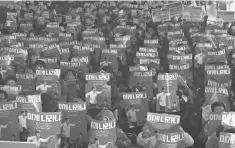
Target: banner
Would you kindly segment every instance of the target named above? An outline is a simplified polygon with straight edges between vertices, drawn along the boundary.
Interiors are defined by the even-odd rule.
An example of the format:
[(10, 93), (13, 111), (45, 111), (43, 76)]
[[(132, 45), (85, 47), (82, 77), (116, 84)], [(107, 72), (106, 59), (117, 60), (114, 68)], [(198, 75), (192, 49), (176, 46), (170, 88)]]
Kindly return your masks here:
[(27, 95), (33, 95), (35, 93), (36, 87), (36, 75), (31, 73), (26, 73), (20, 74), (22, 73), (16, 73), (16, 78), (19, 85), (20, 83), (22, 87), (22, 91)]
[(190, 6), (184, 5), (183, 8), (184, 9), (183, 14), (183, 19), (184, 19), (189, 22), (202, 22), (203, 20), (203, 7), (199, 6)]
[(142, 90), (143, 91), (146, 91), (148, 96), (150, 97), (153, 96), (152, 91), (152, 82), (153, 82), (152, 78), (153, 76), (152, 71), (131, 71), (130, 74), (129, 80), (129, 84), (132, 88), (136, 88), (135, 92), (136, 91), (142, 91), (137, 88), (140, 87)]
[(99, 146), (101, 147), (110, 148), (115, 145), (116, 139), (116, 120), (106, 121), (101, 121), (93, 120), (91, 121), (90, 130), (90, 134), (89, 139), (90, 143), (89, 145), (96, 143), (97, 139), (99, 142)]
[[(57, 95), (61, 95), (61, 85), (58, 80), (59, 80), (61, 73), (61, 69), (37, 69), (36, 72), (37, 81), (36, 84), (36, 91), (40, 93), (47, 93), (52, 95), (57, 94)], [(46, 88), (46, 90), (43, 89)]]
[[(19, 106), (17, 102), (9, 102), (5, 103), (0, 103), (0, 135), (1, 140), (10, 141), (13, 134), (17, 135), (18, 131), (19, 133), (18, 126), (18, 116), (20, 112)], [(17, 139), (20, 137), (16, 137)]]
[(170, 13), (170, 17), (175, 17), (173, 16), (182, 17), (183, 9), (182, 3), (180, 2), (175, 2), (177, 3), (172, 3), (165, 5), (164, 4), (164, 8), (169, 9)]
[(231, 77), (229, 65), (205, 65), (205, 69), (207, 76), (207, 80), (217, 81), (216, 82), (223, 86), (228, 86), (231, 82)]
[(145, 118), (148, 111), (148, 97), (146, 93), (147, 92), (132, 92), (128, 93), (124, 93), (123, 92), (122, 97), (124, 101), (124, 107), (126, 112), (127, 112), (132, 109), (131, 106), (133, 106), (136, 113), (137, 126), (143, 125), (145, 122)]
[(207, 125), (206, 126), (205, 131), (207, 136), (209, 136), (214, 133), (217, 129), (220, 124), (221, 126), (222, 114), (217, 114), (212, 112), (212, 113), (209, 114), (209, 121)]
[(177, 81), (178, 77), (176, 73), (159, 73), (158, 76), (157, 84), (160, 91), (163, 88), (165, 88), (167, 93), (172, 93), (170, 92), (174, 91), (178, 90), (178, 86)]
[(34, 143), (24, 142), (10, 141), (0, 141), (0, 147), (5, 148), (17, 148), (15, 147), (20, 148), (37, 148), (36, 144)]
[(179, 125), (180, 121), (180, 116), (176, 115), (154, 113), (147, 112), (147, 122), (150, 127), (152, 130), (150, 131), (156, 131), (158, 132), (157, 136), (158, 136), (157, 140), (157, 144), (156, 147), (161, 148), (169, 147), (174, 148), (184, 148), (185, 146), (184, 136), (184, 132), (181, 130), (180, 129), (178, 125)]
[(87, 134), (87, 128), (86, 111), (86, 103), (77, 103), (79, 102), (72, 103), (58, 102), (58, 107), (60, 112), (61, 110), (62, 114), (62, 121), (66, 118), (68, 117), (70, 122), (70, 124), (76, 124), (73, 126), (71, 126), (70, 131), (72, 132), (70, 132), (72, 140), (77, 140), (75, 139), (79, 138), (80, 133), (84, 133), (82, 134), (85, 135)]
[(169, 9), (158, 9), (160, 10), (151, 9), (155, 11), (152, 11), (152, 21), (154, 22), (169, 21), (171, 17), (170, 18), (170, 13)]
[(217, 13), (217, 19), (219, 20), (223, 20), (223, 22), (234, 22), (235, 20), (234, 15), (234, 11), (230, 11), (218, 10)]
[[(60, 134), (61, 126), (61, 112), (40, 113), (37, 113), (28, 111), (27, 116), (27, 128), (32, 136), (34, 134), (36, 130), (40, 132), (40, 137), (45, 139), (48, 138), (50, 139), (47, 141), (49, 142), (43, 143), (41, 141), (41, 147), (50, 148), (54, 145), (52, 144), (58, 144), (55, 142), (57, 134)], [(50, 138), (49, 137), (51, 136), (55, 136)]]
[(5, 98), (9, 101), (14, 101), (17, 95), (18, 95), (22, 92), (22, 88), (21, 85), (12, 85), (14, 86), (10, 85), (0, 85), (0, 90), (2, 90), (6, 92), (8, 96), (8, 98)]
[(215, 51), (209, 52), (207, 54), (207, 64), (217, 64), (215, 63), (220, 64), (225, 64), (227, 63), (226, 50), (224, 49), (222, 50)]
[(42, 112), (42, 104), (41, 95), (27, 95), (25, 96), (16, 96), (16, 100), (14, 101), (18, 102), (22, 110), (26, 111), (27, 114), (27, 111), (36, 112)]
[(219, 143), (219, 144), (218, 148), (233, 148), (234, 147), (234, 143), (235, 135), (234, 133), (228, 133), (220, 132)]
[[(85, 93), (87, 107), (88, 109), (97, 108), (101, 108), (104, 106), (111, 108), (111, 86), (106, 83), (110, 80), (110, 76), (109, 73), (104, 72), (100, 72), (98, 73), (88, 73), (85, 78), (87, 82), (85, 86), (86, 90), (86, 95)], [(106, 102), (108, 104), (103, 104)]]
[(205, 89), (205, 97), (206, 99), (203, 105), (202, 110), (202, 116), (204, 119), (204, 120), (208, 121), (209, 119), (209, 113), (213, 112), (211, 110), (211, 106), (214, 102), (218, 102), (218, 101), (223, 103), (225, 106), (227, 111), (231, 110), (230, 109), (230, 106), (228, 90), (226, 88), (222, 87), (216, 87), (206, 86)]

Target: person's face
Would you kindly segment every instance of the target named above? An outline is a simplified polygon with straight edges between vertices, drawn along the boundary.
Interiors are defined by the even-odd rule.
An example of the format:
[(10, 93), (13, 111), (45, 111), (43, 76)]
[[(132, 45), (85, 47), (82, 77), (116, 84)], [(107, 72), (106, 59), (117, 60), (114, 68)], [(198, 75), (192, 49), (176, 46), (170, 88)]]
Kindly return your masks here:
[(79, 137), (81, 140), (83, 137), (83, 135), (80, 134)]
[(99, 140), (97, 140), (95, 141), (96, 145), (99, 145)]
[(104, 104), (107, 105), (107, 101), (104, 101)]
[(156, 71), (153, 67), (152, 69), (150, 69), (154, 77), (156, 75)]
[(0, 103), (2, 103), (6, 101), (5, 98), (5, 97), (4, 93), (0, 93)]
[(219, 114), (220, 114), (225, 111), (225, 108), (222, 106), (218, 106), (214, 108), (214, 113)]
[(69, 119), (68, 120), (67, 118), (66, 123), (69, 123)]
[(23, 111), (22, 116), (26, 116), (26, 113), (24, 112)]
[(225, 24), (224, 29), (229, 29), (229, 24)]
[(36, 137), (39, 138), (40, 138), (40, 133), (36, 133)]
[(8, 80), (7, 83), (7, 85), (16, 85), (16, 84), (15, 80)]
[(75, 78), (75, 77), (71, 71), (69, 71), (67, 75), (67, 79), (70, 80), (74, 80)]
[(41, 64), (37, 64), (39, 65), (36, 65), (36, 69), (44, 69), (44, 68)]
[(95, 92), (96, 90), (95, 86), (92, 90)]
[(161, 91), (164, 93), (166, 93), (166, 90), (164, 89)]
[(133, 110), (136, 108), (133, 106), (130, 108)]
[(30, 37), (34, 37), (34, 33), (30, 33)]

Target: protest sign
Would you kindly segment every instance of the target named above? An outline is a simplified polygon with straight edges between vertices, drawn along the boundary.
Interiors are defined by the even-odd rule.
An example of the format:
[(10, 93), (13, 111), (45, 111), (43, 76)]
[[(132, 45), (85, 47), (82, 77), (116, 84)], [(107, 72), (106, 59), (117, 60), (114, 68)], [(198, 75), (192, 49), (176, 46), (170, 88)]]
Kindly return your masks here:
[(20, 148), (27, 148), (25, 147), (30, 148), (37, 148), (36, 144), (34, 143), (25, 142), (19, 141), (21, 142), (13, 141), (0, 141), (0, 147), (5, 148), (17, 148), (15, 147)]
[(104, 121), (93, 120), (91, 121), (90, 130), (90, 134), (89, 138), (90, 144), (92, 144), (96, 142), (96, 138), (97, 138), (99, 142), (99, 146), (106, 147), (111, 147), (115, 145), (116, 139), (116, 120)]
[(221, 65), (207, 64), (209, 65), (205, 65), (205, 68), (207, 80), (211, 80), (215, 81), (220, 84), (218, 85), (225, 86), (229, 86), (231, 80), (231, 76), (230, 71), (231, 71), (228, 65)]
[(79, 137), (79, 133), (83, 133), (84, 136), (87, 132), (87, 128), (86, 111), (86, 103), (80, 102), (82, 103), (76, 102), (74, 103), (58, 102), (58, 107), (60, 112), (61, 110), (62, 114), (62, 121), (66, 118), (68, 117), (70, 122), (70, 124), (76, 124), (70, 128), (70, 131), (71, 137), (74, 141), (75, 140)]
[(44, 46), (42, 49), (41, 56), (43, 58), (59, 58), (59, 57), (61, 53), (59, 45), (58, 45), (54, 43), (50, 44), (48, 46)]
[(12, 65), (12, 61), (13, 62), (15, 58), (14, 59), (14, 55), (1, 55), (0, 58), (0, 72), (2, 75), (2, 76), (4, 80), (7, 76), (12, 75), (14, 75), (15, 71), (15, 70)]
[(184, 19), (189, 22), (199, 22), (203, 21), (203, 7), (201, 6), (192, 6), (184, 5), (183, 8), (184, 9), (183, 14), (183, 19)]
[(16, 29), (17, 25), (17, 13), (9, 12), (7, 12), (6, 25), (8, 27), (15, 27)]
[(42, 112), (42, 104), (41, 95), (28, 95), (24, 96), (22, 95), (18, 95), (20, 96), (16, 96), (16, 100), (15, 101), (19, 103), (21, 109), (27, 112), (27, 111), (38, 112)]
[(148, 96), (152, 96), (153, 95), (152, 92), (152, 81), (153, 83), (152, 78), (153, 74), (152, 71), (130, 71), (129, 84), (131, 87), (137, 89), (134, 91), (146, 91)]
[(133, 106), (136, 113), (137, 126), (143, 125), (144, 121), (145, 123), (145, 119), (148, 109), (148, 97), (146, 93), (147, 92), (132, 92), (128, 93), (124, 93), (123, 92), (122, 97), (124, 101), (124, 107), (126, 112), (129, 112), (127, 111), (131, 110), (131, 106)]
[(177, 3), (172, 3), (165, 5), (164, 6), (165, 9), (169, 9), (170, 15), (170, 17), (175, 17), (173, 16), (182, 17), (183, 9), (182, 3), (180, 2), (175, 2)]
[(86, 89), (85, 94), (87, 106), (88, 109), (95, 108), (99, 107), (98, 108), (103, 106), (105, 101), (107, 102), (107, 106), (110, 107), (111, 107), (111, 86), (106, 84), (108, 83), (106, 82), (110, 81), (110, 77), (109, 73), (104, 72), (100, 72), (98, 73), (87, 73), (85, 77), (85, 79), (87, 82), (85, 85)]
[(219, 141), (219, 143), (218, 148), (233, 148), (234, 146), (235, 134), (233, 133), (228, 133), (220, 132)]
[[(61, 93), (61, 86), (58, 80), (59, 80), (61, 73), (61, 69), (37, 69), (36, 72), (37, 81), (36, 84), (36, 91), (40, 92), (41, 93), (48, 93), (52, 95), (55, 94), (60, 95)], [(45, 92), (41, 87), (45, 87), (47, 88)]]
[(163, 9), (159, 10), (154, 10), (152, 13), (152, 21), (154, 22), (169, 21), (171, 17), (170, 18), (170, 13), (169, 9)]
[(17, 102), (9, 102), (5, 103), (0, 103), (0, 129), (1, 127), (0, 133), (1, 131), (0, 135), (2, 140), (9, 141), (11, 140), (12, 134), (15, 134), (15, 136), (18, 131), (19, 133), (19, 130), (17, 130), (18, 126), (18, 116), (20, 111), (19, 106)]
[(227, 111), (231, 110), (230, 109), (230, 105), (228, 97), (229, 97), (228, 90), (226, 88), (222, 87), (216, 87), (206, 86), (205, 89), (205, 95), (206, 99), (203, 105), (202, 110), (202, 116), (204, 119), (204, 120), (208, 121), (209, 119), (209, 113), (212, 112), (211, 109), (211, 104), (213, 104), (213, 103), (218, 101), (223, 103), (225, 106)]
[(22, 92), (23, 92), (27, 95), (31, 95), (35, 93), (36, 87), (36, 75), (31, 73), (26, 73), (20, 74), (22, 73), (16, 73), (16, 76), (18, 84), (21, 84), (22, 88)]
[(223, 114), (212, 113), (214, 112), (210, 113), (209, 114), (209, 121), (205, 128), (206, 135), (209, 136), (213, 133), (215, 132), (219, 125), (221, 125), (222, 115)]
[(78, 72), (82, 72), (84, 73), (88, 71), (86, 64), (79, 61), (75, 62), (65, 61), (60, 61), (60, 65), (61, 71), (62, 74), (66, 74), (68, 71), (72, 71), (76, 74), (80, 73)]
[(32, 112), (28, 111), (27, 116), (27, 129), (29, 130), (30, 134), (30, 135), (34, 135), (34, 134), (36, 130), (40, 132), (40, 137), (45, 139), (47, 138), (49, 138), (49, 141), (45, 143), (41, 143), (41, 146), (47, 148), (49, 148), (54, 145), (52, 144), (58, 144), (53, 141), (55, 141), (55, 137), (51, 137), (51, 138), (48, 137), (53, 136), (58, 136), (56, 135), (60, 134), (61, 124), (61, 112), (40, 113)]
[(5, 98), (9, 101), (14, 101), (17, 95), (18, 95), (22, 92), (22, 88), (21, 85), (0, 85), (0, 90), (3, 90), (7, 93), (8, 97), (9, 98)]
[(45, 63), (47, 69), (55, 69), (59, 68), (58, 62), (60, 61), (58, 59), (53, 57), (54, 58), (40, 58), (36, 61), (41, 61)]
[(226, 64), (227, 62), (226, 52), (224, 48), (223, 50), (213, 51), (207, 53), (207, 64), (217, 64), (215, 63), (222, 64)]
[(222, 22), (234, 22), (235, 20), (234, 11), (229, 11), (221, 10), (217, 10), (217, 19), (220, 19), (224, 21)]
[(184, 136), (184, 132), (180, 129), (179, 125), (180, 121), (180, 116), (176, 115), (154, 113), (148, 112), (147, 115), (147, 122), (151, 131), (152, 128), (152, 131), (158, 131), (157, 136), (157, 147), (164, 148), (162, 147), (167, 147), (169, 146), (175, 148), (184, 148), (185, 146)]
[(176, 92), (178, 89), (178, 77), (176, 73), (160, 73), (158, 74), (157, 83), (160, 93), (165, 93), (166, 97), (165, 100), (161, 100), (163, 99), (158, 95), (154, 98), (156, 101), (156, 110), (158, 111), (175, 112), (179, 111), (180, 109), (179, 99), (177, 95), (176, 96)]

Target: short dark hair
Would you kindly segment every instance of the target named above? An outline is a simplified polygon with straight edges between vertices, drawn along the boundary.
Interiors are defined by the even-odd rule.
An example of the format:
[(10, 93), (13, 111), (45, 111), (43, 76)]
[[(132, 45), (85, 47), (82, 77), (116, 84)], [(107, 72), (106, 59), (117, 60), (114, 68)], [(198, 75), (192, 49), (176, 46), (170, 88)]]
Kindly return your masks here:
[(5, 99), (9, 98), (8, 97), (8, 95), (6, 91), (2, 90), (0, 90), (0, 94), (4, 94)]
[(68, 116), (67, 118), (66, 116), (65, 121), (69, 120)]
[(13, 81), (17, 82), (17, 80), (15, 76), (9, 76), (5, 79), (5, 83), (6, 85), (9, 80), (15, 80)]
[(225, 105), (221, 102), (215, 102), (211, 105), (211, 109), (213, 113), (215, 108), (220, 106), (224, 108), (225, 108)]
[(95, 137), (94, 141), (98, 141), (100, 139), (96, 138)]
[(35, 63), (35, 66), (40, 65), (45, 68), (47, 68), (46, 63), (45, 62), (41, 60), (37, 60)]
[(104, 100), (104, 102), (107, 102), (107, 100)]
[(83, 133), (80, 133), (81, 136), (83, 136)]

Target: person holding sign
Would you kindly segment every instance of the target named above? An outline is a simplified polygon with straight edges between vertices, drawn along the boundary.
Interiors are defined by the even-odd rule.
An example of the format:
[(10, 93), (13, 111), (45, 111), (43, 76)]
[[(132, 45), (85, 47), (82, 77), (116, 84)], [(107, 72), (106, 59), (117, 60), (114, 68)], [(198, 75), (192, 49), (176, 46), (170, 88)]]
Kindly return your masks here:
[(7, 123), (9, 124), (4, 125), (0, 125), (0, 140), (2, 140), (2, 131), (1, 130), (8, 127), (8, 125), (12, 122)]
[(27, 119), (25, 111), (21, 111), (21, 115), (18, 117), (20, 128), (20, 141), (26, 141), (27, 139), (28, 138), (24, 139), (25, 134), (28, 134), (27, 127)]
[(62, 138), (64, 138), (68, 143), (70, 139), (70, 127), (73, 127), (77, 124), (73, 124), (69, 123), (69, 118), (67, 118), (69, 117), (65, 118), (65, 122), (61, 124), (61, 132)]
[(41, 142), (45, 143), (49, 141), (50, 138), (54, 137), (54, 135), (50, 136), (47, 138), (46, 139), (40, 138), (40, 134), (39, 131), (36, 131), (35, 134), (35, 136), (32, 136), (27, 138), (27, 142), (31, 142), (36, 144), (36, 148), (40, 148), (41, 144)]
[(162, 90), (159, 94), (155, 95), (157, 96), (152, 99), (157, 100), (159, 100), (160, 109), (158, 110), (162, 111), (166, 111), (165, 110), (167, 106), (167, 97), (170, 96), (170, 93), (166, 93), (166, 92), (165, 88), (162, 88)]
[(55, 85), (47, 85), (46, 81), (44, 81), (44, 82), (36, 87), (36, 91), (38, 91), (40, 93), (47, 93), (49, 87), (50, 88), (55, 87)]
[(96, 91), (96, 87), (94, 86), (90, 89), (92, 90), (85, 95), (87, 99), (88, 97), (89, 101), (89, 106), (91, 107), (95, 107), (96, 109), (97, 105), (97, 96), (103, 92), (104, 90), (104, 89), (100, 91)]
[(138, 111), (141, 111), (138, 109), (134, 109), (136, 108), (132, 105), (130, 105), (130, 109), (131, 110), (127, 111), (126, 115), (127, 115), (130, 127), (136, 127), (137, 125), (137, 116), (136, 115)]

